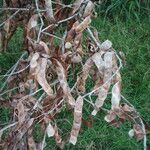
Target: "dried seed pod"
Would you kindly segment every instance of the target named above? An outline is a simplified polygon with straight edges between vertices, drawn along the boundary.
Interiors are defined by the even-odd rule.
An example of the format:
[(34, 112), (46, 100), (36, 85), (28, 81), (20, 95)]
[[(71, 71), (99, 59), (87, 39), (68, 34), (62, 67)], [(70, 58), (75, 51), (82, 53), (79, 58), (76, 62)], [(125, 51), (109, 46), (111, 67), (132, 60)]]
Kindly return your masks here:
[(46, 53), (46, 54), (50, 54), (50, 50), (45, 42), (41, 41), (39, 43), (44, 49)]
[(73, 144), (74, 146), (76, 144), (78, 135), (79, 133), (82, 121), (82, 114), (83, 102), (83, 98), (80, 96), (79, 96), (76, 101), (75, 107), (74, 110), (74, 119), (72, 128), (70, 137), (69, 142)]
[[(107, 97), (108, 92), (111, 84), (111, 80), (110, 80), (112, 73), (112, 63), (113, 53), (111, 52), (107, 52), (104, 56), (104, 72), (103, 83), (104, 83), (99, 89), (98, 98), (96, 100), (95, 104), (95, 108), (92, 113), (93, 116), (94, 114), (94, 117), (97, 113), (100, 107), (102, 107), (104, 102)], [(100, 62), (99, 65), (101, 65)]]
[(116, 116), (115, 112), (112, 110), (110, 110), (108, 114), (109, 115), (106, 115), (104, 119), (105, 119), (105, 121), (109, 123), (113, 121), (114, 119), (115, 121)]
[(38, 62), (38, 67), (36, 71), (37, 75), (36, 73), (36, 78), (38, 82), (42, 87), (44, 90), (48, 95), (53, 97), (54, 95), (53, 96), (53, 91), (49, 84), (48, 83), (46, 79), (46, 74), (47, 60), (46, 58), (41, 58)]
[(35, 143), (32, 133), (33, 135), (33, 129), (31, 128), (30, 130), (29, 128), (27, 140), (28, 142), (28, 146), (29, 150), (37, 150), (36, 143)]
[(35, 69), (37, 68), (38, 64), (38, 62), (37, 62), (40, 56), (39, 57), (39, 53), (34, 53), (31, 59), (30, 64), (30, 72), (34, 74), (36, 73)]
[(53, 11), (52, 4), (51, 0), (45, 0), (45, 4), (47, 17), (48, 19), (51, 23), (55, 21)]
[(71, 107), (74, 107), (75, 103), (75, 101), (72, 95), (71, 96), (71, 91), (67, 82), (66, 75), (65, 76), (65, 71), (62, 65), (59, 61), (55, 60), (56, 62), (56, 72), (58, 76), (58, 79), (60, 83), (61, 88), (62, 86), (63, 91), (68, 103)]
[(121, 97), (121, 86), (120, 88), (121, 84), (122, 83), (118, 82), (113, 86), (112, 91), (112, 95), (111, 102), (112, 104), (111, 109), (119, 108)]
[(38, 14), (34, 14), (36, 15), (32, 15), (27, 25), (27, 36), (28, 34), (32, 28), (33, 28), (37, 27), (38, 21), (38, 16), (39, 18)]
[(76, 33), (79, 33), (84, 31), (88, 26), (91, 22), (91, 18), (92, 17), (88, 16), (75, 28)]
[(27, 111), (26, 113), (25, 108), (22, 102), (23, 101), (19, 101), (17, 105), (16, 109), (18, 112), (18, 114), (17, 118), (18, 116), (18, 121), (19, 125), (22, 125), (25, 120), (25, 118), (27, 114)]
[(56, 123), (54, 128), (55, 132), (54, 137), (57, 145), (62, 149), (64, 148), (64, 144), (65, 144), (60, 135), (59, 134), (57, 125), (56, 126)]
[(138, 140), (142, 140), (144, 136), (144, 134), (142, 128), (139, 124), (134, 124), (133, 128), (135, 135), (135, 136), (137, 139)]
[(78, 63), (82, 62), (82, 57), (78, 54), (77, 54), (73, 55), (73, 57), (71, 58), (71, 62), (74, 63)]
[(92, 57), (92, 59), (98, 69), (99, 72), (102, 76), (104, 72), (104, 70), (105, 64), (103, 58), (102, 60), (102, 55), (105, 53), (101, 52), (98, 52), (100, 53), (95, 53)]
[(112, 42), (108, 40), (107, 40), (101, 44), (101, 50), (105, 51), (109, 50), (112, 46)]
[(85, 10), (83, 16), (84, 18), (92, 14), (93, 9), (94, 7), (94, 3), (91, 1), (90, 0), (85, 8)]
[(84, 1), (85, 0), (76, 0), (73, 5), (73, 8), (72, 15), (78, 11), (81, 5)]
[(79, 91), (84, 92), (85, 92), (85, 82), (89, 74), (90, 70), (93, 65), (93, 62), (91, 58), (89, 58), (84, 65), (82, 71), (81, 75), (77, 78), (77, 87)]

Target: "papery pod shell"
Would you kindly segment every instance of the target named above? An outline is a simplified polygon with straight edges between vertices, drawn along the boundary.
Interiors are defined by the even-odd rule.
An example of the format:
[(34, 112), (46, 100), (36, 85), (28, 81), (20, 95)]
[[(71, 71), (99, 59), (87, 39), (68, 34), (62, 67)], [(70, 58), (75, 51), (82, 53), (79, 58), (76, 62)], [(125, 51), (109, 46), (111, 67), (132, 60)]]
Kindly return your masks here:
[(112, 94), (111, 103), (112, 104), (111, 109), (119, 108), (120, 104), (121, 96), (121, 84), (119, 81), (113, 86), (112, 90)]
[(74, 119), (72, 128), (70, 137), (69, 142), (73, 144), (74, 146), (76, 144), (78, 135), (80, 130), (82, 119), (82, 114), (83, 102), (83, 98), (80, 96), (79, 96), (76, 101), (75, 107), (74, 110)]
[(68, 103), (71, 107), (74, 107), (75, 103), (75, 101), (72, 95), (71, 96), (71, 91), (67, 82), (66, 75), (65, 76), (65, 71), (62, 65), (59, 61), (55, 60), (56, 64), (56, 72), (58, 76), (58, 79), (60, 83), (60, 85), (62, 88), (65, 96)]
[(54, 22), (55, 21), (53, 11), (52, 5), (52, 1), (50, 0), (45, 0), (45, 4), (47, 17), (50, 22)]
[(85, 0), (76, 0), (73, 5), (73, 8), (72, 15), (78, 11), (81, 5), (84, 1)]
[(76, 33), (79, 33), (84, 31), (88, 26), (91, 22), (91, 18), (92, 17), (88, 16), (75, 28)]
[(91, 67), (93, 66), (93, 62), (91, 58), (89, 58), (84, 65), (80, 76), (77, 78), (77, 87), (80, 92), (85, 92), (85, 83), (90, 71)]
[(85, 8), (83, 16), (84, 18), (90, 15), (92, 15), (92, 12), (94, 7), (94, 3), (91, 1), (90, 0)]
[(54, 95), (53, 96), (53, 91), (49, 84), (48, 83), (46, 79), (46, 72), (47, 62), (48, 62), (47, 58), (40, 58), (40, 60), (38, 62), (38, 66), (37, 71), (36, 78), (38, 82), (42, 87), (44, 90), (48, 95), (53, 97)]
[(103, 84), (99, 89), (98, 98), (96, 100), (95, 104), (95, 108), (92, 113), (93, 116), (94, 114), (94, 117), (97, 113), (100, 107), (102, 107), (106, 98), (107, 98), (107, 95), (111, 84), (111, 80), (108, 80), (111, 78), (112, 72), (112, 63), (113, 53), (111, 52), (107, 52), (104, 56), (104, 71)]

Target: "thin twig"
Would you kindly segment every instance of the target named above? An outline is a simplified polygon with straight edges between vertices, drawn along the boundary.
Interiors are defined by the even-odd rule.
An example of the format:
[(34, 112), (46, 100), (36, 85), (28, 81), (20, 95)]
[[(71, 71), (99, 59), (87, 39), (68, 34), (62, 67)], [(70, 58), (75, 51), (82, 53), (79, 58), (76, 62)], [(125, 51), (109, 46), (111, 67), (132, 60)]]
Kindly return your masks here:
[[(139, 114), (137, 111), (138, 115), (141, 125), (143, 132), (144, 137), (143, 142), (143, 150), (147, 150), (147, 142), (146, 131), (145, 126), (143, 122), (143, 121), (139, 115)], [(132, 107), (136, 110), (134, 106), (122, 95), (121, 96), (125, 102), (126, 102)]]
[(0, 24), (0, 27), (4, 25), (8, 19), (9, 20), (12, 19), (16, 14), (20, 12), (20, 10), (18, 10), (10, 16), (7, 20)]
[[(20, 73), (26, 70), (30, 65), (27, 65), (26, 67), (16, 72), (15, 72), (12, 74), (11, 75), (15, 75)], [(6, 77), (10, 76), (10, 74), (5, 74), (7, 75), (1, 75), (0, 77)]]
[(17, 89), (19, 89), (19, 87), (15, 87), (13, 88), (8, 90), (0, 94), (0, 96), (2, 96), (8, 93)]
[(23, 53), (15, 65), (13, 69), (4, 83), (0, 91), (2, 91), (7, 83), (7, 82), (10, 78), (16, 69), (20, 61), (27, 53), (26, 51), (25, 53)]
[(38, 4), (38, 0), (35, 0), (36, 7), (38, 14), (40, 18), (41, 24), (40, 29), (38, 34), (37, 41), (38, 43), (40, 40), (40, 38), (43, 26), (44, 26), (44, 22), (42, 18), (42, 16), (40, 12), (40, 10)]

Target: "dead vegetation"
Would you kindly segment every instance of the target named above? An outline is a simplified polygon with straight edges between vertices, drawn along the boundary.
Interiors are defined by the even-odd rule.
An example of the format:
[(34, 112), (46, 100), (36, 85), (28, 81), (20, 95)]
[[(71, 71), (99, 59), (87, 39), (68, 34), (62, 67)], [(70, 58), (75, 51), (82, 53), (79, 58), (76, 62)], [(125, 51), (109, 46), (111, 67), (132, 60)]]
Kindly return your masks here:
[[(123, 54), (119, 55), (115, 50), (111, 41), (107, 40), (103, 42), (99, 39), (97, 29), (91, 30), (90, 25), (91, 21), (95, 16), (93, 12), (94, 10), (94, 1), (88, 0), (77, 0), (72, 4), (66, 5), (60, 0), (53, 1), (49, 0), (33, 1), (25, 0), (27, 1), (20, 0), (19, 2), (15, 0), (9, 1), (5, 0), (3, 9), (4, 11), (4, 22), (0, 24), (3, 27), (0, 33), (0, 41), (1, 51), (6, 51), (8, 42), (15, 32), (18, 26), (22, 26), (24, 33), (24, 41), (23, 46), (24, 52), (18, 61), (4, 76), (7, 80), (2, 85), (0, 97), (0, 105), (11, 108), (12, 112), (11, 120), (11, 124), (0, 130), (1, 137), (5, 130), (9, 129), (9, 133), (5, 139), (1, 138), (0, 145), (1, 149), (6, 149), (10, 150), (15, 149), (44, 149), (46, 144), (45, 139), (46, 135), (55, 139), (57, 145), (63, 149), (66, 142), (68, 141), (74, 145), (76, 144), (78, 135), (81, 127), (82, 121), (83, 107), (84, 103), (89, 103), (92, 107), (91, 115), (94, 116), (101, 110), (105, 110), (107, 114), (104, 119), (110, 124), (116, 127), (118, 127), (127, 120), (131, 121), (133, 124), (133, 128), (129, 133), (130, 136), (134, 136), (139, 140), (144, 139), (144, 149), (146, 150), (146, 131), (142, 120), (132, 105), (120, 101), (125, 99), (121, 94), (121, 77), (120, 70), (125, 59)], [(70, 133), (66, 140), (62, 139), (61, 134), (55, 120), (56, 117), (64, 106), (68, 110), (73, 114), (74, 119)], [(38, 122), (40, 124), (42, 129), (45, 134), (43, 140), (39, 143), (35, 143), (33, 136), (33, 125)], [(71, 75), (69, 70), (74, 70), (77, 65), (82, 65), (82, 69), (78, 72), (75, 84), (71, 87), (69, 87), (68, 78)], [(95, 85), (90, 92), (86, 92), (86, 81), (89, 76), (94, 80)], [(110, 91), (111, 95), (111, 109), (107, 110), (102, 107)], [(63, 28), (63, 34), (58, 36), (59, 28)], [(91, 101), (93, 95), (97, 97), (95, 102)], [(86, 32), (86, 41), (82, 38)], [(56, 44), (56, 39), (59, 44)], [(39, 97), (39, 92), (42, 93)]]

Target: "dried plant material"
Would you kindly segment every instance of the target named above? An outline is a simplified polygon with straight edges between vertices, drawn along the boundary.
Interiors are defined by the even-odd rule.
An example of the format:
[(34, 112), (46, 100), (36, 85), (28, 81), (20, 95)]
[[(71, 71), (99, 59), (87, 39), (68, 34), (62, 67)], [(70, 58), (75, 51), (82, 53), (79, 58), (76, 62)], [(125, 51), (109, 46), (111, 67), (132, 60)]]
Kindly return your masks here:
[(132, 138), (133, 138), (134, 134), (134, 130), (132, 128), (128, 133), (129, 137)]
[(78, 33), (83, 32), (83, 30), (85, 30), (91, 22), (91, 18), (92, 17), (88, 16), (75, 28), (75, 31)]
[(55, 128), (54, 126), (55, 132), (54, 137), (57, 145), (62, 149), (64, 148), (64, 144), (65, 144), (60, 135), (59, 134), (57, 125), (55, 123)]
[(66, 77), (65, 72), (65, 71), (62, 65), (59, 61), (55, 60), (56, 62), (56, 70), (58, 77), (59, 83), (60, 81), (60, 86), (62, 87), (63, 91), (68, 103), (71, 107), (74, 107), (75, 103), (75, 101), (71, 94), (70, 88), (69, 88)]
[(106, 115), (104, 119), (105, 119), (105, 121), (109, 123), (113, 121), (116, 117), (116, 113), (112, 110), (110, 110), (108, 114), (109, 115)]
[(123, 51), (120, 51), (119, 54), (121, 56), (122, 62), (125, 66), (126, 64), (126, 59), (125, 55)]
[(85, 82), (89, 74), (90, 70), (93, 65), (93, 62), (91, 58), (89, 58), (84, 65), (82, 71), (81, 75), (78, 77), (77, 82), (77, 87), (79, 91), (84, 92), (85, 92)]
[(44, 49), (46, 53), (46, 54), (50, 54), (50, 50), (46, 44), (45, 42), (41, 41), (39, 43)]
[(65, 45), (66, 50), (67, 49), (71, 49), (72, 45), (70, 42), (66, 42)]
[(94, 7), (94, 3), (91, 1), (90, 0), (87, 4), (87, 7), (86, 5), (85, 10), (83, 16), (84, 18), (92, 14), (93, 9)]
[(144, 136), (144, 134), (142, 128), (139, 124), (134, 124), (133, 128), (135, 135), (135, 136), (137, 139), (138, 140), (142, 140)]
[(54, 17), (53, 11), (52, 4), (51, 0), (45, 0), (46, 12), (47, 16), (49, 21), (52, 22), (55, 20)]
[(103, 53), (102, 52), (100, 53), (95, 53), (92, 57), (92, 59), (98, 69), (98, 70), (101, 76), (102, 74), (103, 76), (104, 68), (105, 70), (104, 66), (105, 68), (104, 64), (105, 66), (104, 61), (102, 58)]
[(38, 17), (40, 17), (36, 14), (32, 16), (29, 21), (27, 25), (27, 36), (28, 34), (32, 28), (33, 28), (37, 27), (38, 23)]
[(47, 132), (48, 137), (50, 137), (54, 136), (55, 132), (54, 127), (50, 124), (52, 123), (49, 123), (46, 130)]
[(126, 104), (125, 103), (122, 107), (123, 111), (126, 112), (132, 112), (136, 110), (134, 108), (129, 106)]
[(78, 54), (76, 54), (72, 56), (71, 61), (73, 63), (78, 63), (82, 62), (82, 57)]
[(73, 127), (72, 128), (70, 137), (69, 142), (73, 144), (74, 146), (76, 144), (78, 135), (80, 130), (82, 119), (82, 112), (83, 102), (83, 98), (80, 96), (79, 96), (76, 101), (75, 107), (74, 110), (74, 118)]
[(23, 124), (24, 120), (25, 122), (25, 118), (27, 114), (27, 111), (26, 113), (25, 108), (22, 102), (23, 101), (19, 101), (19, 103), (17, 105), (16, 109), (18, 112), (18, 116), (17, 114), (18, 120), (18, 122), (20, 125)]
[(42, 87), (44, 90), (48, 95), (53, 97), (54, 95), (53, 96), (53, 91), (49, 84), (48, 83), (46, 79), (46, 73), (45, 75), (46, 71), (47, 63), (47, 59), (45, 58), (41, 58), (39, 62), (38, 63), (38, 68), (36, 76), (36, 78), (38, 82)]
[[(104, 102), (107, 97), (108, 92), (111, 84), (111, 80), (110, 80), (112, 73), (112, 63), (113, 53), (111, 52), (107, 52), (104, 56), (104, 68), (103, 68), (104, 72), (103, 75), (104, 73), (103, 82), (104, 83), (99, 89), (98, 98), (96, 100), (95, 104), (95, 108), (92, 113), (93, 116), (94, 114), (94, 117), (97, 113), (100, 107), (102, 107)], [(103, 61), (100, 59), (101, 57), (100, 55), (96, 55), (100, 57), (99, 60), (97, 59), (95, 60), (99, 61), (99, 64), (97, 61), (96, 64), (100, 70), (101, 72), (102, 70), (102, 69), (101, 65), (103, 66), (103, 63), (101, 64), (100, 61)]]
[(16, 123), (13, 123), (4, 127), (5, 128), (0, 129), (0, 140), (1, 142), (1, 138), (2, 136), (4, 131), (16, 125), (18, 122), (14, 122)]
[(2, 38), (2, 33), (0, 31), (0, 53), (2, 51), (3, 43), (3, 38), (2, 40), (3, 36)]
[(112, 91), (112, 96), (111, 100), (112, 106), (111, 107), (112, 109), (119, 108), (121, 97), (121, 92), (120, 94), (121, 91), (120, 82), (118, 82), (113, 86)]
[(9, 18), (5, 23), (4, 25), (4, 29), (6, 33), (9, 33), (11, 23)]
[(112, 42), (108, 40), (107, 40), (101, 44), (101, 50), (105, 51), (110, 49), (112, 46)]
[(99, 35), (97, 29), (94, 28), (93, 33), (94, 36), (96, 40), (100, 43), (101, 43), (99, 39)]
[(81, 5), (84, 1), (85, 0), (76, 0), (73, 5), (73, 9), (74, 8), (72, 12), (72, 14), (75, 14), (79, 9)]
[(35, 53), (32, 57), (30, 63), (30, 71), (33, 75), (36, 74), (35, 68), (36, 69), (38, 65), (37, 59), (38, 60), (40, 56), (39, 57), (39, 53)]
[(28, 146), (29, 150), (37, 150), (36, 144), (34, 140), (32, 135), (33, 133), (32, 129), (31, 128), (28, 132)]
[[(66, 136), (64, 141), (59, 132), (61, 130), (63, 137), (66, 135), (65, 131), (61, 129), (61, 123), (58, 129), (56, 123), (59, 118), (66, 121), (70, 124), (66, 117), (61, 115), (62, 110), (67, 109), (74, 112), (74, 119), (71, 132), (69, 138), (69, 142), (75, 146), (81, 126), (81, 122), (88, 127), (92, 127), (93, 121), (91, 116), (87, 121), (83, 119), (84, 112), (82, 112), (84, 99), (88, 104), (84, 106), (89, 109), (88, 103), (94, 109), (91, 115), (96, 115), (99, 110), (105, 111), (108, 113), (105, 118), (108, 123), (114, 127), (118, 127), (127, 120), (134, 123), (134, 127), (129, 133), (130, 137), (136, 136), (138, 140), (144, 139), (144, 150), (146, 150), (146, 132), (145, 127), (143, 122), (139, 115), (130, 103), (126, 104), (119, 102), (125, 99), (121, 94), (121, 77), (120, 70), (125, 60), (124, 54), (121, 51), (119, 56), (112, 46), (112, 42), (108, 40), (105, 41), (101, 44), (97, 30), (90, 30), (89, 26), (91, 22), (91, 18), (94, 18), (93, 11), (96, 1), (92, 0), (77, 0), (72, 4), (67, 5), (61, 0), (51, 1), (53, 0), (45, 0), (41, 1), (37, 0), (33, 1), (29, 0), (24, 1), (13, 0), (9, 1), (7, 0), (5, 6), (6, 17), (0, 17), (3, 19), (7, 19), (1, 24), (0, 41), (0, 49), (5, 50), (9, 41), (19, 26), (23, 31), (23, 44), (22, 48), (28, 52), (28, 56), (24, 58), (25, 55), (22, 55), (15, 65), (4, 75), (3, 80), (7, 78), (3, 85), (0, 96), (0, 104), (9, 108), (14, 113), (10, 113), (11, 121), (15, 122), (7, 126), (0, 130), (0, 138), (4, 131), (8, 129), (9, 132), (5, 139), (2, 140), (0, 144), (0, 149), (16, 150), (14, 149), (33, 150), (44, 149), (46, 145), (46, 136), (54, 138), (57, 146), (63, 149), (67, 138), (69, 137)], [(33, 137), (33, 128), (35, 123), (39, 125), (44, 133), (43, 140), (36, 144)], [(103, 105), (109, 93), (112, 105), (110, 110), (104, 109)], [(92, 90), (86, 87), (88, 75), (94, 83)], [(94, 105), (93, 101), (93, 97), (97, 98)], [(77, 94), (79, 96), (75, 102)], [(87, 93), (86, 89), (91, 91)], [(54, 122), (55, 126), (53, 126), (52, 121)], [(113, 90), (109, 90), (111, 86)], [(85, 31), (89, 34), (84, 34)], [(79, 63), (79, 68), (77, 65)], [(74, 83), (76, 79), (78, 80)]]

